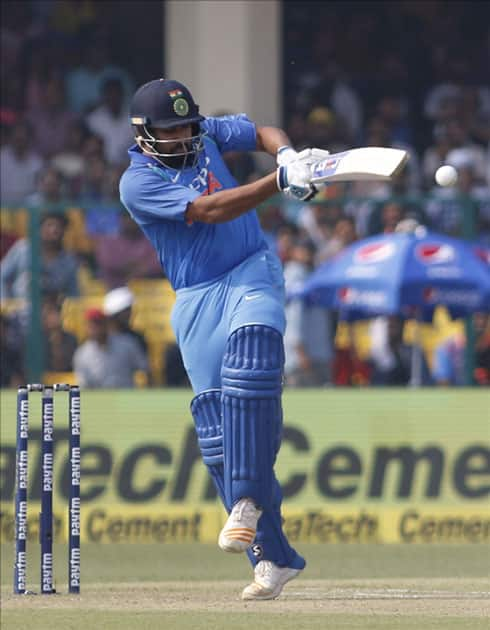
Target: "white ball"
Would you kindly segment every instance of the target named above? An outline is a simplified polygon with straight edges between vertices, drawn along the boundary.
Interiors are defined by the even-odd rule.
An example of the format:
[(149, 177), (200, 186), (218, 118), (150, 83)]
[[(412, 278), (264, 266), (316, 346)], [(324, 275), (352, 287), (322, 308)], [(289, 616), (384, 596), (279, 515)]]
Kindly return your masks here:
[(450, 186), (455, 184), (457, 180), (458, 176), (456, 169), (452, 166), (448, 165), (444, 165), (437, 169), (435, 175), (435, 179), (437, 183), (441, 186)]

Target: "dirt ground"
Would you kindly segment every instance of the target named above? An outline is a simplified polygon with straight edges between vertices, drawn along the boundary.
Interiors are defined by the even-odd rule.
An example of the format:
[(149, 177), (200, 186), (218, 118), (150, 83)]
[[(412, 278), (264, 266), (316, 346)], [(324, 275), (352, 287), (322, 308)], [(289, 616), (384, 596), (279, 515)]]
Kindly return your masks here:
[(69, 596), (61, 593), (53, 596), (15, 596), (5, 592), (2, 597), (2, 605), (4, 612), (9, 610), (70, 609), (81, 607), (85, 610), (125, 611), (206, 612), (215, 611), (243, 613), (290, 613), (382, 615), (416, 615), (442, 617), (490, 617), (490, 581), (485, 579), (432, 579), (422, 580), (392, 579), (388, 582), (380, 580), (309, 580), (299, 579), (287, 586), (279, 599), (272, 602), (243, 602), (238, 598), (244, 583), (237, 581), (215, 582), (188, 582), (91, 584), (84, 589), (81, 597)]

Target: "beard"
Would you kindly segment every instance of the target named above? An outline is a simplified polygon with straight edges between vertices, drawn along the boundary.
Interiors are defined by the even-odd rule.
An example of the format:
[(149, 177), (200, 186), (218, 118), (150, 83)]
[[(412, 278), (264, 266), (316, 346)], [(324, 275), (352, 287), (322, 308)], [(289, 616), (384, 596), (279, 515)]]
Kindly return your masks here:
[(178, 154), (185, 154), (183, 155), (167, 156), (158, 158), (164, 165), (177, 170), (183, 169), (194, 164), (196, 153), (190, 141), (186, 143), (180, 143), (175, 147), (174, 152)]

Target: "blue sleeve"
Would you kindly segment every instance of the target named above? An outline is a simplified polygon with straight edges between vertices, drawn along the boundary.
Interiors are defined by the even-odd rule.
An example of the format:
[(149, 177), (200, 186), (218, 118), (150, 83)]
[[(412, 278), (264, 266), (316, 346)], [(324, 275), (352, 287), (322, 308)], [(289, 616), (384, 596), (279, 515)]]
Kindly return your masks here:
[(216, 118), (212, 117), (207, 117), (201, 125), (202, 130), (207, 131), (210, 138), (215, 141), (221, 153), (232, 151), (255, 151), (257, 142), (256, 135), (256, 125), (244, 114), (238, 114)]
[(150, 171), (149, 176), (143, 177), (141, 173), (131, 175), (125, 172), (120, 183), (120, 193), (121, 201), (133, 217), (143, 224), (152, 222), (157, 218), (183, 222), (187, 207), (200, 193), (188, 187), (164, 180), (155, 176)]

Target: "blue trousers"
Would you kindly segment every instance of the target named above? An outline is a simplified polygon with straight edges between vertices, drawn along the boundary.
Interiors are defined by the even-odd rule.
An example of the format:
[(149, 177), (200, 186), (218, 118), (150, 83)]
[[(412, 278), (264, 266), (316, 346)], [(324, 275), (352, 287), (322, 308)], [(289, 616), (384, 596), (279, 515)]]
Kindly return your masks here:
[[(192, 387), (196, 395), (210, 389), (221, 389), (223, 358), (230, 335), (241, 327), (254, 324), (276, 329), (282, 336), (285, 329), (284, 305), (285, 301), (283, 274), (280, 262), (270, 250), (264, 249), (251, 256), (228, 273), (215, 280), (191, 287), (178, 290), (171, 321)], [(256, 540), (261, 548), (259, 553), (248, 555), (253, 565), (260, 559), (270, 559), (280, 566), (303, 567), (305, 562), (288, 544), (283, 532), (280, 512), (281, 498), (279, 485), (276, 479), (273, 505), (263, 507), (264, 513), (259, 521)]]

